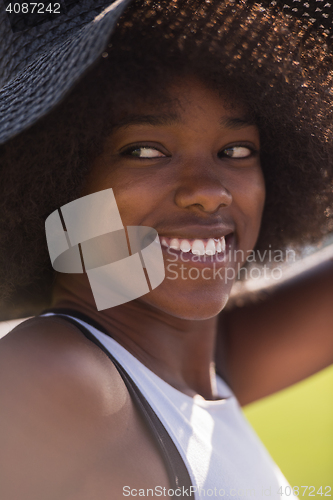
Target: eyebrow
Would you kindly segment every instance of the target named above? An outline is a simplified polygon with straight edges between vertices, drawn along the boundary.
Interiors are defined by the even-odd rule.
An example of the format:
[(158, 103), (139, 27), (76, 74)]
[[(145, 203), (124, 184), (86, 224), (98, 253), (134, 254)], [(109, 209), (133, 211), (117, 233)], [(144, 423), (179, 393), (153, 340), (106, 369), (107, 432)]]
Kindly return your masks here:
[(235, 130), (243, 128), (248, 126), (252, 126), (257, 125), (254, 117), (250, 115), (244, 115), (246, 116), (238, 117), (233, 117), (223, 118), (220, 122), (221, 127)]
[(146, 125), (155, 126), (168, 125), (172, 125), (176, 123), (180, 123), (180, 116), (175, 113), (165, 113), (163, 114), (155, 115), (149, 114), (145, 115), (141, 114), (135, 115), (128, 115), (123, 119), (119, 121), (114, 125), (113, 130), (116, 130), (120, 128), (127, 127), (134, 125)]
[[(116, 130), (134, 125), (165, 126), (181, 123), (180, 115), (176, 113), (166, 113), (157, 115), (149, 114), (145, 115), (141, 114), (135, 115), (129, 115), (115, 124), (112, 128)], [(245, 116), (221, 118), (220, 123), (220, 127), (235, 130), (250, 126), (256, 125), (256, 122), (253, 116), (249, 115), (243, 115)]]

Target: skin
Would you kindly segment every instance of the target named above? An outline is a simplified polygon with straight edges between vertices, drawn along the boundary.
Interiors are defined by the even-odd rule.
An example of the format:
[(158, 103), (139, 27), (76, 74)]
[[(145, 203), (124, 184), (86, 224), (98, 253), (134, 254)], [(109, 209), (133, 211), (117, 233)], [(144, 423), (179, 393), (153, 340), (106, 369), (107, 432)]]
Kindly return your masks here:
[[(0, 399), (5, 410), (0, 415), (0, 497), (8, 499), (43, 500), (84, 500), (118, 498), (123, 498), (122, 487), (127, 484), (140, 488), (152, 488), (156, 485), (168, 486), (168, 479), (160, 454), (136, 410), (118, 373), (108, 358), (73, 326), (60, 319), (35, 318), (21, 324), (1, 341), (0, 358)], [(231, 289), (231, 281), (219, 280), (165, 280), (158, 288), (137, 300), (105, 311), (96, 311), (89, 285), (84, 275), (59, 275), (54, 289), (54, 306), (74, 308), (87, 314), (102, 324), (118, 342), (169, 384), (186, 394), (207, 399), (216, 399), (214, 361), (242, 401), (251, 400), (302, 374), (287, 360), (288, 372), (283, 381), (269, 364), (269, 360), (279, 359), (273, 347), (277, 345), (279, 354), (286, 354), (287, 335), (291, 334), (292, 346), (300, 345), (301, 332), (307, 347), (310, 328), (318, 327), (328, 353), (325, 360), (321, 348), (316, 351), (316, 365), (328, 363), (333, 351), (329, 340), (333, 325), (327, 314), (331, 302), (330, 269), (321, 271), (327, 278), (323, 296), (314, 301), (319, 286), (318, 275), (305, 278), (306, 283), (294, 282), (288, 290), (277, 291), (265, 304), (221, 313)], [(145, 225), (153, 227), (166, 236), (199, 236), (210, 227), (220, 230), (222, 226), (233, 230), (235, 247), (245, 252), (253, 248), (258, 235), (265, 196), (265, 189), (258, 154), (252, 154), (246, 159), (235, 159), (219, 153), (232, 145), (243, 143), (258, 151), (260, 146), (259, 133), (255, 126), (243, 124), (237, 128), (226, 126), (225, 118), (244, 119), (246, 111), (236, 103), (226, 102), (198, 80), (176, 81), (171, 89), (174, 105), (159, 109), (137, 103), (135, 114), (177, 114), (178, 120), (152, 125), (136, 123), (117, 128), (110, 137), (101, 156), (95, 162), (82, 195), (112, 187), (124, 225)], [(158, 158), (141, 160), (123, 152), (127, 146), (141, 141), (158, 150)], [(312, 305), (327, 319), (319, 323), (318, 316), (312, 321), (304, 311)], [(294, 315), (289, 325), (274, 304)], [(294, 299), (296, 291), (304, 308), (296, 307)], [(256, 374), (257, 362), (260, 367), (261, 380)], [(121, 119), (129, 118), (126, 109)], [(238, 262), (230, 262), (230, 266), (237, 267)], [(281, 335), (281, 328), (286, 328), (286, 334)], [(268, 324), (270, 335), (266, 341)], [(299, 354), (293, 346), (293, 355)]]
[(216, 360), (216, 369), (226, 377), (242, 405), (245, 405), (276, 392), (300, 381), (331, 365), (333, 361), (333, 316), (332, 312), (333, 294), (333, 258), (274, 288), (265, 299), (249, 303), (242, 307), (234, 307), (220, 314), (217, 337)]
[[(247, 116), (241, 107), (227, 105), (216, 93), (195, 80), (176, 82), (171, 89), (172, 103), (158, 109), (153, 105), (136, 106), (135, 115), (140, 115), (142, 123), (132, 121), (116, 129), (109, 138), (102, 154), (94, 164), (84, 192), (88, 194), (112, 187), (124, 226), (141, 225), (155, 228), (160, 236), (175, 237), (206, 238), (232, 232), (234, 236), (233, 248), (241, 249), (244, 253), (253, 247), (258, 235), (265, 196), (265, 191), (259, 156), (260, 141), (258, 129), (252, 124), (234, 122)], [(111, 309), (97, 312), (89, 285), (84, 275), (59, 275), (54, 304), (80, 308), (102, 323), (117, 341), (162, 378), (181, 391), (190, 395), (200, 394), (207, 399), (216, 398), (214, 377), (210, 374), (214, 357), (217, 315), (225, 306), (233, 280), (205, 279), (201, 274), (197, 280), (183, 279), (180, 272), (177, 279), (168, 271), (169, 254), (164, 252), (166, 278), (160, 286), (141, 298)], [(213, 267), (211, 263), (196, 262), (184, 263), (178, 259), (177, 264), (189, 268)], [(230, 149), (233, 154), (245, 153), (248, 157), (232, 158), (227, 156), (224, 149), (243, 145), (242, 151)], [(135, 157), (128, 147), (142, 147), (142, 143), (150, 148), (139, 151), (145, 158)], [(142, 116), (153, 115), (155, 124), (158, 118), (162, 123), (153, 125), (144, 122)], [(220, 263), (221, 275), (225, 277), (225, 263)], [(229, 262), (227, 267), (236, 268), (238, 262)], [(131, 119), (125, 115), (121, 122)]]

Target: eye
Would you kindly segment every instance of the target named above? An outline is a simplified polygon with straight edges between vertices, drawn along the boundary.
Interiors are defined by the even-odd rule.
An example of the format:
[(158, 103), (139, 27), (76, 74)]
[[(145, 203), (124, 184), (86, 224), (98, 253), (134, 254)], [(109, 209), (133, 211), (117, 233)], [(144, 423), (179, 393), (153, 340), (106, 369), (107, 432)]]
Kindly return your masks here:
[(240, 145), (238, 146), (233, 146), (226, 148), (219, 152), (219, 157), (228, 157), (234, 159), (239, 159), (248, 158), (254, 155), (257, 152), (253, 149), (248, 146)]
[(129, 156), (146, 159), (155, 158), (165, 157), (166, 155), (164, 154), (156, 148), (155, 148), (151, 146), (141, 146), (137, 145), (128, 148), (121, 152), (122, 157), (123, 156)]

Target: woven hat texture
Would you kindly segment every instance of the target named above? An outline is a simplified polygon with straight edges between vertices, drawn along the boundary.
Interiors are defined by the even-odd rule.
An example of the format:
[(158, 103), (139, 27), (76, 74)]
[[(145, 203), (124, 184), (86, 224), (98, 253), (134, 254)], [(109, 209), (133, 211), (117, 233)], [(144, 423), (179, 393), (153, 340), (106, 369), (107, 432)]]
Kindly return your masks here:
[[(127, 5), (131, 4), (131, 0), (118, 0), (110, 4), (110, 0), (84, 0), (77, 3), (68, 13), (57, 18), (19, 32), (13, 32), (3, 2), (0, 9), (0, 145), (13, 137), (45, 115), (60, 102), (104, 51), (115, 24)], [(251, 21), (262, 17), (262, 22), (267, 25), (270, 21), (268, 13), (282, 12), (287, 25), (292, 25), (297, 35), (293, 42), (292, 59), (302, 46), (304, 68), (307, 64), (313, 75), (320, 75), (320, 85), (326, 84), (329, 93), (331, 86), (331, 77), (326, 70), (331, 59), (333, 8), (328, 0), (288, 0), (281, 2), (264, 0), (257, 2), (250, 0), (230, 0), (219, 4), (228, 3), (229, 13), (233, 3), (251, 7), (248, 26), (244, 26), (244, 35), (252, 39), (251, 57), (260, 58), (265, 49), (261, 51), (255, 46), (258, 33), (251, 31)], [(202, 7), (209, 7), (211, 0), (192, 2), (189, 11), (187, 0), (171, 1), (185, 20), (191, 15), (196, 16)], [(282, 67), (288, 51), (283, 46), (283, 30), (277, 46), (276, 61), (280, 56)], [(154, 12), (158, 11), (158, 2), (147, 2), (148, 6), (146, 21), (150, 22), (149, 8), (154, 4)], [(248, 41), (244, 40), (240, 45), (240, 50), (248, 51)], [(304, 54), (312, 52), (312, 59), (304, 60)], [(316, 62), (316, 53), (313, 47), (316, 43), (319, 51)], [(232, 21), (229, 20), (230, 27), (229, 31), (232, 37)], [(200, 28), (198, 28), (198, 40), (200, 37)], [(286, 44), (290, 43), (286, 34)]]
[(119, 0), (109, 5), (111, 0), (85, 0), (75, 6), (69, 13), (51, 22), (46, 22), (23, 32), (13, 33), (3, 3), (0, 12), (0, 38), (1, 42), (0, 61), (0, 144), (4, 142), (35, 122), (39, 118), (48, 113), (63, 97), (102, 53), (115, 23), (130, 0)]

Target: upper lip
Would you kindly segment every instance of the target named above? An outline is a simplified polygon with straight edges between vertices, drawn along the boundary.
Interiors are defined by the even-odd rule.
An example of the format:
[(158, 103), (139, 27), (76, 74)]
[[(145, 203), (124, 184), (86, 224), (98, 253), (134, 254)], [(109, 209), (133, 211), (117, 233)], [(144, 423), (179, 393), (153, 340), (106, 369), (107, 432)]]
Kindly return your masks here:
[(207, 226), (195, 225), (190, 226), (177, 227), (177, 229), (171, 230), (167, 232), (158, 232), (160, 237), (174, 238), (185, 239), (201, 239), (220, 238), (234, 232), (234, 228), (230, 226), (221, 225)]

